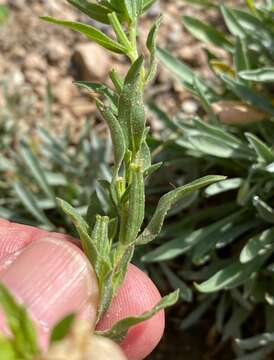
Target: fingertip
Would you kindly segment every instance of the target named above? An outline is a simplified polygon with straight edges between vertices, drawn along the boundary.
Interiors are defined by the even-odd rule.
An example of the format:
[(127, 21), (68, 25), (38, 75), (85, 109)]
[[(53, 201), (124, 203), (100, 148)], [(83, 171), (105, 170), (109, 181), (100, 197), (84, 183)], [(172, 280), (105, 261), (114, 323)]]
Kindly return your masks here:
[[(145, 273), (133, 265), (130, 265), (124, 282), (112, 304), (108, 312), (99, 323), (98, 329), (102, 330), (110, 328), (117, 321), (126, 317), (134, 315), (139, 315), (155, 306), (160, 301), (161, 297), (159, 292), (153, 283)], [(152, 318), (130, 329), (126, 337), (121, 344), (120, 344), (126, 355), (129, 360), (140, 360), (145, 358), (158, 344), (163, 334), (165, 323), (164, 311), (161, 311)]]

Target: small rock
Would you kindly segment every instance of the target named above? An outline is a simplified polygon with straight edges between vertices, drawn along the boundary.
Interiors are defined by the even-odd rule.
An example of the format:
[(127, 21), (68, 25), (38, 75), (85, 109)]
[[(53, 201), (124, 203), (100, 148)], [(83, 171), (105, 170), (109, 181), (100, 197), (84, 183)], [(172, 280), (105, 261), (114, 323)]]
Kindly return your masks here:
[(56, 87), (53, 88), (53, 94), (57, 101), (64, 105), (68, 105), (71, 101), (73, 97), (75, 94), (75, 87), (74, 87), (72, 78), (70, 78), (69, 77), (61, 80)]
[(69, 53), (70, 53), (68, 49), (64, 43), (60, 41), (56, 40), (52, 40), (47, 44), (46, 49), (46, 53), (50, 63), (57, 63), (69, 57)]
[(25, 69), (30, 70), (36, 70), (45, 71), (47, 67), (46, 61), (45, 61), (43, 57), (36, 53), (30, 53), (26, 58), (24, 64)]
[(45, 86), (46, 84), (46, 78), (43, 76), (42, 76), (40, 71), (31, 69), (25, 72), (25, 77), (28, 82), (35, 86), (41, 85)]
[(198, 105), (196, 101), (192, 99), (186, 99), (182, 104), (182, 106), (181, 107), (183, 112), (187, 114), (193, 114), (197, 113), (198, 109)]
[(111, 60), (110, 55), (105, 51), (98, 45), (94, 43), (88, 43), (86, 44), (81, 44), (77, 46), (73, 57), (78, 71), (81, 79), (89, 81), (90, 80), (98, 80), (104, 79), (107, 75), (110, 68)]
[(85, 100), (80, 98), (81, 99), (77, 99), (72, 102), (71, 107), (73, 114), (77, 117), (86, 116), (95, 112), (96, 110), (96, 106), (94, 102)]
[(23, 73), (19, 70), (15, 70), (11, 75), (9, 80), (14, 87), (17, 88), (23, 85), (24, 83), (24, 79), (25, 81)]
[(23, 9), (26, 5), (26, 0), (9, 0), (9, 4), (14, 7), (18, 9)]
[(158, 2), (157, 2), (153, 4), (148, 11), (147, 15), (153, 17), (154, 17), (158, 16), (161, 12), (162, 11), (161, 6)]
[(55, 67), (49, 67), (48, 71), (47, 72), (47, 77), (50, 84), (56, 84), (58, 81), (60, 77), (59, 69)]

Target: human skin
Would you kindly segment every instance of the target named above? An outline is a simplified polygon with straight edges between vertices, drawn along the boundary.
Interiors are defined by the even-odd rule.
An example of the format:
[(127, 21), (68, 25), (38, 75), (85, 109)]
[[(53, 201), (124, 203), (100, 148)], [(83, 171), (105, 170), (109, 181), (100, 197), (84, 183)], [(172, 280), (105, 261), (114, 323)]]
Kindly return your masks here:
[[(87, 259), (81, 250), (75, 245), (76, 241), (68, 236), (56, 233), (49, 233), (43, 230), (29, 226), (16, 224), (0, 219), (0, 281), (6, 285), (19, 301), (25, 304), (36, 325), (41, 345), (46, 348), (50, 330), (54, 324), (67, 314), (73, 312), (77, 313), (79, 317), (95, 323), (96, 307), (98, 300), (98, 290), (94, 273)], [(160, 294), (148, 276), (133, 265), (130, 264), (125, 280), (111, 306), (99, 323), (97, 328), (101, 330), (108, 328), (118, 320), (131, 315), (138, 315), (151, 308), (160, 300)], [(130, 329), (128, 334), (121, 344), (123, 350), (129, 360), (140, 360), (145, 358), (157, 345), (163, 333), (164, 327), (164, 313), (160, 312), (151, 319)], [(0, 313), (0, 330), (5, 331), (4, 317)]]

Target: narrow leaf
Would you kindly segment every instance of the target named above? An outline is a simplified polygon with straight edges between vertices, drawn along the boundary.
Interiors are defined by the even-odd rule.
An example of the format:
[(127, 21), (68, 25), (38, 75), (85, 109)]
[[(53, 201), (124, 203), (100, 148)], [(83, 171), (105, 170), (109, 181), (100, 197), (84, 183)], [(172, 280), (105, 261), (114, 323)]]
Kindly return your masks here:
[(133, 157), (136, 155), (140, 148), (143, 138), (145, 127), (145, 111), (143, 99), (143, 90), (141, 80), (141, 73), (143, 66), (143, 58), (139, 57), (131, 67), (126, 77), (124, 84), (123, 89), (120, 96), (118, 110), (118, 118), (126, 139), (127, 144), (129, 148), (133, 153)]
[(122, 164), (125, 155), (126, 149), (126, 145), (124, 135), (120, 124), (118, 120), (112, 112), (111, 109), (104, 106), (101, 103), (97, 102), (97, 106), (106, 122), (107, 122), (111, 134), (112, 144), (113, 142), (114, 154), (115, 162), (113, 172), (114, 180), (117, 178), (119, 170)]
[(75, 315), (73, 314), (69, 314), (56, 324), (51, 332), (50, 339), (50, 343), (51, 343), (63, 340), (68, 334), (75, 319)]
[(221, 193), (237, 189), (240, 187), (243, 181), (241, 178), (235, 178), (231, 179), (228, 179), (211, 185), (205, 189), (205, 195), (208, 197), (215, 196)]
[(265, 163), (268, 164), (272, 163), (274, 160), (274, 152), (262, 141), (256, 136), (253, 134), (249, 133), (245, 133), (245, 135), (253, 148), (256, 152), (258, 156), (260, 161)]
[(264, 254), (270, 251), (272, 251), (272, 248), (274, 240), (274, 228), (270, 228), (253, 237), (249, 239), (247, 243), (242, 250), (240, 254), (240, 262), (244, 264), (254, 260), (256, 257)]
[(265, 202), (257, 196), (254, 196), (253, 200), (253, 204), (257, 210), (259, 215), (261, 218), (269, 223), (274, 223), (274, 209), (271, 207)]
[(18, 181), (15, 181), (13, 185), (15, 191), (22, 203), (29, 212), (41, 223), (46, 225), (51, 229), (53, 226), (43, 211), (40, 207), (37, 200), (33, 194), (26, 188), (22, 182)]
[(218, 47), (220, 47), (230, 52), (234, 49), (230, 41), (226, 38), (225, 34), (220, 31), (217, 30), (213, 27), (201, 21), (196, 18), (188, 16), (183, 16), (183, 22), (188, 31), (199, 40), (203, 42), (212, 44)]
[(199, 189), (217, 181), (223, 180), (226, 178), (222, 176), (213, 176), (207, 176), (194, 181), (191, 183), (178, 188), (164, 195), (160, 200), (153, 216), (149, 223), (141, 235), (137, 238), (137, 243), (142, 244), (148, 243), (153, 240), (158, 235), (161, 230), (165, 217), (167, 213), (174, 204), (188, 194)]
[(110, 330), (97, 332), (100, 335), (106, 336), (115, 341), (121, 341), (126, 335), (128, 331), (131, 327), (136, 325), (153, 317), (157, 313), (162, 310), (168, 307), (172, 306), (178, 301), (179, 295), (179, 290), (178, 290), (162, 298), (162, 300), (151, 310), (146, 312), (139, 316), (126, 318), (117, 322)]
[(25, 143), (22, 143), (20, 147), (21, 154), (32, 175), (35, 179), (39, 185), (42, 190), (44, 191), (45, 195), (49, 197), (54, 203), (55, 201), (55, 195), (47, 181), (47, 178), (45, 173), (41, 166), (39, 161), (35, 156), (33, 153)]
[(273, 115), (274, 113), (274, 107), (269, 99), (265, 96), (261, 95), (258, 93), (250, 89), (246, 86), (222, 74), (221, 78), (231, 91), (237, 95), (237, 96), (251, 105), (255, 106), (256, 108), (269, 113)]
[(274, 67), (264, 67), (266, 68), (261, 68), (253, 70), (245, 71), (241, 71), (239, 74), (239, 76), (243, 79), (244, 79), (257, 82), (270, 82), (270, 83), (274, 82)]
[(54, 24), (63, 26), (79, 32), (86, 36), (90, 39), (96, 42), (105, 48), (113, 52), (118, 53), (126, 53), (127, 49), (109, 37), (99, 30), (92, 26), (88, 25), (82, 23), (69, 21), (56, 19), (51, 17), (43, 16), (41, 19)]
[(205, 293), (209, 293), (214, 292), (225, 289), (230, 289), (238, 286), (246, 282), (250, 278), (252, 274), (257, 272), (260, 268), (266, 259), (267, 258), (263, 257), (258, 256), (254, 261), (249, 262), (246, 264), (242, 264), (237, 261), (231, 263), (230, 265), (219, 271), (209, 279), (201, 284), (195, 284), (196, 288), (201, 292)]
[(96, 4), (89, 2), (85, 0), (67, 0), (70, 4), (77, 8), (91, 18), (102, 23), (109, 24), (108, 14), (110, 13), (110, 9), (107, 8), (101, 5)]

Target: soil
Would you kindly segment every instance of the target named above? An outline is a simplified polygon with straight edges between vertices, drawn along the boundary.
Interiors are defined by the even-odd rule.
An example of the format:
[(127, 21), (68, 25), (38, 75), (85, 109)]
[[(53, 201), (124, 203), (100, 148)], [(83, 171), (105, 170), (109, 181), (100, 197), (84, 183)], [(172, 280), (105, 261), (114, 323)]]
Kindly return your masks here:
[[(8, 90), (10, 94), (16, 94), (18, 101), (18, 108), (23, 109), (20, 114), (15, 115), (18, 120), (20, 132), (25, 132), (33, 129), (38, 125), (54, 127), (55, 131), (61, 134), (64, 128), (70, 129), (71, 134), (75, 137), (88, 116), (93, 117), (95, 113), (95, 104), (86, 93), (81, 91), (72, 84), (74, 80), (106, 81), (108, 69), (117, 68), (123, 73), (127, 70), (127, 60), (115, 55), (106, 57), (106, 52), (94, 49), (92, 58), (87, 61), (94, 60), (87, 72), (83, 67), (83, 63), (77, 54), (80, 45), (84, 48), (90, 44), (83, 36), (66, 29), (51, 25), (40, 20), (38, 16), (47, 15), (74, 20), (90, 21), (84, 16), (77, 12), (64, 0), (0, 0), (0, 3), (9, 5), (11, 10), (9, 19), (5, 25), (0, 28), (0, 80), (8, 83)], [(180, 0), (176, 1), (162, 1), (152, 7), (147, 17), (143, 19), (140, 34), (140, 39), (145, 39), (152, 22), (160, 13), (164, 14), (163, 21), (159, 34), (159, 43), (162, 47), (167, 48), (179, 58), (189, 64), (206, 77), (212, 76), (207, 66), (207, 60), (202, 45), (193, 39), (183, 28), (181, 21), (181, 14), (193, 15), (209, 21), (214, 24), (221, 21), (214, 10), (200, 11)], [(172, 114), (181, 109), (190, 113), (197, 111), (197, 105), (194, 99), (178, 84), (172, 80), (169, 74), (160, 66), (157, 78), (147, 93), (152, 97)], [(5, 106), (5, 101), (0, 94), (0, 105)], [(152, 125), (156, 130), (159, 125), (155, 119)], [(47, 115), (50, 109), (51, 114), (50, 119)], [(95, 62), (101, 66), (92, 66)], [(100, 26), (105, 30), (105, 26)]]

